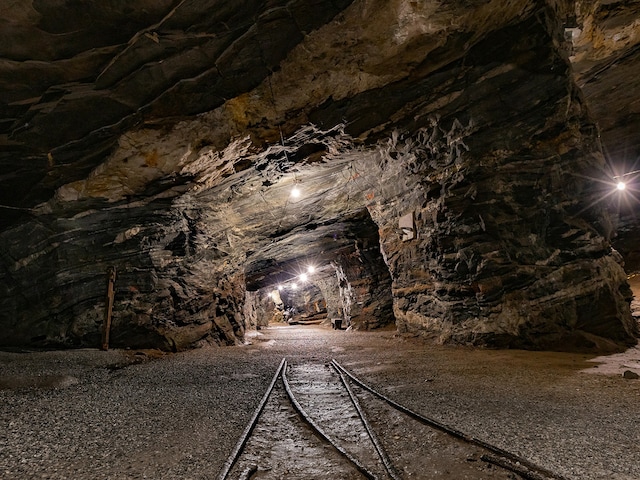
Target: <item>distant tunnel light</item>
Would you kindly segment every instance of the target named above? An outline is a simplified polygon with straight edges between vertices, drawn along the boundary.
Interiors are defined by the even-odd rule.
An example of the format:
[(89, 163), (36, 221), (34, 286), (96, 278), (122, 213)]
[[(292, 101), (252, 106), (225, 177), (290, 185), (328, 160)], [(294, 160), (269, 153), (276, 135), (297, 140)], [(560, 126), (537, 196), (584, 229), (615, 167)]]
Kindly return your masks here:
[(626, 188), (626, 184), (623, 182), (621, 181), (617, 183), (617, 189), (621, 191), (625, 190)]

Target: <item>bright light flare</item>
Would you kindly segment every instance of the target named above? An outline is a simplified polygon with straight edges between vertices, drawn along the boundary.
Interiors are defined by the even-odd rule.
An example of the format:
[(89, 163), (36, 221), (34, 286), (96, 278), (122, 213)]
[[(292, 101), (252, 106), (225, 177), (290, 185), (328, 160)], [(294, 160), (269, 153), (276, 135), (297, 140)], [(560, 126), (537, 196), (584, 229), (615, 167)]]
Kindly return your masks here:
[(313, 265), (309, 265), (307, 271), (308, 269), (308, 273), (311, 274), (315, 272), (315, 267)]
[[(636, 185), (634, 185), (636, 179), (640, 177), (640, 170), (631, 172), (606, 178), (574, 174), (577, 177), (595, 185), (599, 183), (603, 187), (598, 189), (600, 195), (592, 195), (585, 197), (583, 207), (574, 215), (579, 215), (591, 208), (608, 200), (617, 202), (618, 208), (626, 208), (637, 207), (640, 203), (640, 197), (635, 193), (640, 191)], [(626, 178), (633, 174), (633, 178)], [(613, 208), (612, 204), (609, 208)], [(629, 181), (622, 181), (626, 179)]]
[(291, 289), (294, 290), (296, 290), (298, 287), (296, 283), (292, 283), (291, 285)]
[(305, 282), (309, 279), (308, 278), (307, 274), (303, 273), (304, 274), (301, 274), (299, 278), (300, 278), (300, 281)]
[(301, 193), (299, 189), (296, 187), (294, 187), (291, 191), (290, 195), (291, 195), (292, 198), (296, 198), (300, 197)]

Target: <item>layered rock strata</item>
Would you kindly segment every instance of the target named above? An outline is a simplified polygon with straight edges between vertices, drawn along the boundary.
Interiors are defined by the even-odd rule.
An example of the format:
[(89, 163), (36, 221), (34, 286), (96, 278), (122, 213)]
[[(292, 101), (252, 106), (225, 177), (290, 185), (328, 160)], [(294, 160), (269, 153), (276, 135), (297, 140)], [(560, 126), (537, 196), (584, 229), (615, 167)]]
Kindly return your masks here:
[[(359, 328), (374, 328), (395, 321), (400, 332), (414, 332), (439, 342), (537, 349), (619, 349), (636, 342), (637, 326), (629, 311), (630, 292), (620, 258), (609, 242), (612, 232), (600, 180), (610, 178), (595, 124), (566, 57), (561, 1), (554, 10), (537, 2), (397, 2), (359, 1), (304, 7), (302, 2), (254, 6), (257, 13), (249, 24), (234, 6), (201, 17), (193, 2), (180, 2), (150, 29), (140, 30), (93, 80), (95, 91), (79, 85), (8, 109), (16, 118), (31, 112), (30, 128), (13, 128), (11, 154), (34, 164), (32, 193), (15, 201), (20, 209), (46, 198), (25, 216), (12, 213), (0, 235), (0, 318), (5, 346), (97, 346), (104, 314), (106, 269), (117, 269), (112, 345), (180, 350), (205, 343), (242, 344), (246, 328), (263, 324), (266, 307), (258, 296), (299, 271), (293, 268), (312, 261), (330, 267), (314, 281), (327, 303), (328, 316), (341, 316)], [(85, 100), (97, 117), (79, 129), (58, 120)], [(298, 199), (290, 195), (294, 185), (302, 192)]]

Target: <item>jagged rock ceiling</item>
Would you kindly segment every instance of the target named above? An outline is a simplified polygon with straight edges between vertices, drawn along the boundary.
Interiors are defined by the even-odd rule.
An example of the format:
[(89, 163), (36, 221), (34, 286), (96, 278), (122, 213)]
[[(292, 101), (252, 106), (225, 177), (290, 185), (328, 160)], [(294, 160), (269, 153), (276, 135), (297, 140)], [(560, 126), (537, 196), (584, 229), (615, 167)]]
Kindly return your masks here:
[[(634, 257), (634, 215), (611, 221), (611, 176), (634, 170), (638, 159), (640, 7), (639, 1), (411, 1), (407, 0), (243, 1), (78, 2), (42, 0), (2, 6), (0, 37), (0, 258), (0, 320), (6, 345), (93, 345), (98, 343), (104, 307), (105, 269), (115, 265), (118, 276), (112, 341), (117, 345), (181, 349), (206, 342), (233, 343), (241, 341), (260, 293), (308, 261), (332, 266), (314, 280), (333, 314), (341, 313), (361, 327), (395, 322), (401, 331), (415, 331), (439, 341), (530, 348), (619, 348), (634, 343), (638, 328), (629, 311), (630, 294), (619, 254), (610, 248), (612, 237), (627, 258)], [(409, 215), (415, 223), (414, 238), (404, 239), (398, 220)], [(289, 195), (294, 184), (303, 192), (298, 200)]]

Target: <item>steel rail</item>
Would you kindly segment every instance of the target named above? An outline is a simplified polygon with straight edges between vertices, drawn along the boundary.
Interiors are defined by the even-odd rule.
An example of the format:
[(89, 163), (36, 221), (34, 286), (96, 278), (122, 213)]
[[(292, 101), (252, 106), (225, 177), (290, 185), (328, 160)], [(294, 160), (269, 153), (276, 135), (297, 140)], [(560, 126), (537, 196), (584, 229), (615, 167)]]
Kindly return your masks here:
[(239, 457), (241, 452), (245, 446), (257, 422), (258, 418), (262, 412), (272, 392), (280, 374), (286, 364), (286, 359), (283, 358), (268, 388), (255, 411), (243, 433), (227, 460), (226, 460), (218, 477), (218, 480), (225, 480)]
[(282, 369), (281, 378), (288, 396), (292, 404), (301, 417), (312, 427), (321, 438), (332, 445), (340, 454), (348, 460), (367, 478), (371, 480), (378, 480), (378, 478), (375, 474), (371, 472), (354, 457), (343, 448), (318, 425), (306, 412), (296, 398), (291, 389), (286, 376), (286, 361), (285, 363), (285, 368)]
[(343, 367), (333, 358), (332, 364), (346, 375), (355, 383), (387, 403), (389, 405), (421, 423), (441, 431), (454, 437), (487, 450), (501, 458), (499, 459), (494, 459), (490, 456), (484, 456), (485, 460), (512, 471), (517, 474), (528, 480), (540, 480), (544, 479), (567, 480), (566, 477), (539, 466), (517, 455), (483, 441), (474, 437), (465, 434), (460, 431), (450, 427), (435, 420), (424, 416), (413, 411), (382, 394), (363, 382)]
[(358, 400), (342, 372), (332, 362), (332, 366), (339, 376), (364, 426), (367, 431), (372, 442), (389, 476), (394, 480), (402, 480), (402, 479), (397, 472), (383, 447), (368, 420)]

